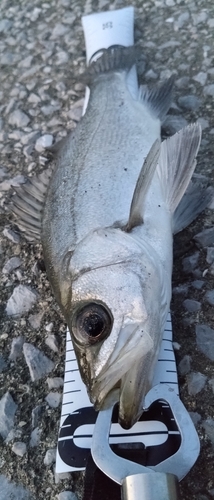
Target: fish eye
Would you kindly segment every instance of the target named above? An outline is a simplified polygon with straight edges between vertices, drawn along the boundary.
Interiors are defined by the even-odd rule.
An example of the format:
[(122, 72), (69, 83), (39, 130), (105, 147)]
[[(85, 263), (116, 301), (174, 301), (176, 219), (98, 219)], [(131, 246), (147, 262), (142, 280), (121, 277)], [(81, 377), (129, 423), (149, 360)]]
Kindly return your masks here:
[(112, 316), (110, 312), (107, 307), (102, 304), (92, 303), (88, 303), (81, 308), (77, 308), (73, 316), (72, 321), (72, 332), (75, 337), (76, 341), (82, 344), (87, 345), (91, 345), (97, 343), (106, 338), (110, 333), (112, 328), (113, 320)]

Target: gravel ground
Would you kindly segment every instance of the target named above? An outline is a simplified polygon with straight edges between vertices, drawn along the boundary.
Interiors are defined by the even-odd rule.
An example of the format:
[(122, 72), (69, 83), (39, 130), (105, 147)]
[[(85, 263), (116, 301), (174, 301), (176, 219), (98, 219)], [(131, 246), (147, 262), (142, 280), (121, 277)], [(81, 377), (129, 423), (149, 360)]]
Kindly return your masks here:
[[(17, 500), (42, 499), (74, 500), (82, 497), (82, 473), (61, 477), (54, 472), (54, 460), (60, 414), (60, 407), (65, 348), (65, 325), (46, 278), (40, 245), (28, 245), (19, 235), (9, 214), (8, 203), (13, 187), (23, 182), (26, 175), (33, 175), (42, 171), (47, 160), (42, 149), (73, 129), (80, 117), (85, 90), (77, 78), (85, 65), (85, 50), (81, 19), (83, 14), (127, 6), (129, 2), (101, 0), (51, 0), (47, 2), (35, 1), (33, 5), (25, 0), (2, 0), (0, 26), (1, 80), (0, 95), (0, 261), (1, 273), (0, 338), (0, 431), (1, 437), (0, 470), (0, 499), (12, 498)], [(177, 343), (176, 355), (179, 366), (179, 378), (181, 398), (193, 417), (201, 442), (201, 454), (195, 466), (181, 484), (182, 500), (206, 500), (214, 497), (214, 370), (214, 322), (212, 313), (214, 302), (214, 201), (208, 210), (193, 224), (175, 238), (175, 261), (173, 279), (172, 313), (174, 338)], [(174, 102), (164, 126), (164, 134), (172, 134), (188, 122), (199, 120), (202, 126), (203, 134), (197, 169), (198, 174), (207, 176), (213, 185), (213, 151), (214, 41), (213, 37), (214, 19), (214, 6), (211, 0), (186, 1), (180, 0), (137, 0), (131, 3), (136, 7), (136, 40), (142, 48), (142, 57), (138, 65), (140, 81), (151, 86), (174, 73), (176, 77)]]

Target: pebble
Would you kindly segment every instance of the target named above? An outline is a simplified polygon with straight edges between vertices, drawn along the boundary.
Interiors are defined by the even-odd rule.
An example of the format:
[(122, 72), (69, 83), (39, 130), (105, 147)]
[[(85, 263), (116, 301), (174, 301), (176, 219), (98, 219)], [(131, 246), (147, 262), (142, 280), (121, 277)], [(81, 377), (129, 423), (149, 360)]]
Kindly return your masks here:
[(13, 126), (16, 126), (22, 128), (26, 127), (30, 121), (30, 118), (22, 111), (18, 109), (11, 113), (8, 119), (8, 123)]
[(12, 340), (11, 349), (9, 357), (9, 360), (15, 362), (23, 353), (23, 345), (25, 341), (25, 338), (22, 336), (18, 336)]
[(42, 312), (32, 315), (30, 315), (28, 319), (29, 322), (31, 327), (34, 329), (39, 329), (41, 325), (42, 319), (44, 315), (44, 312)]
[(17, 409), (17, 405), (14, 401), (12, 397), (9, 392), (6, 392), (3, 396), (0, 401), (0, 434), (4, 440), (5, 439), (6, 439), (10, 431), (13, 429), (14, 425), (14, 417)]
[(196, 326), (196, 342), (198, 347), (200, 351), (212, 361), (214, 361), (214, 330), (213, 330), (208, 326), (204, 324), (199, 324), (197, 325)]
[(40, 442), (41, 433), (42, 433), (41, 429), (38, 428), (40, 427), (36, 427), (31, 433), (31, 435), (29, 445), (32, 448), (38, 446)]
[(11, 21), (8, 19), (2, 19), (0, 22), (0, 33), (4, 33), (4, 34), (8, 32), (12, 26), (13, 25), (12, 21)]
[(60, 493), (59, 493), (57, 497), (57, 500), (78, 500), (76, 494), (70, 491), (64, 491)]
[(192, 273), (192, 272), (196, 267), (198, 263), (199, 259), (199, 252), (196, 252), (190, 256), (186, 257), (182, 260), (183, 271), (186, 273)]
[(214, 246), (214, 227), (210, 227), (212, 228), (205, 229), (199, 233), (198, 233), (194, 236), (194, 240), (196, 241), (197, 246), (202, 247), (202, 248)]
[(55, 484), (59, 484), (60, 481), (68, 479), (66, 480), (70, 480), (70, 474), (69, 472), (59, 473), (55, 472)]
[(183, 376), (189, 373), (191, 369), (191, 360), (192, 360), (191, 356), (187, 355), (185, 355), (179, 363), (178, 366), (178, 371), (181, 376)]
[(213, 446), (214, 446), (214, 420), (210, 418), (207, 419), (202, 422), (202, 427), (203, 427), (207, 436), (210, 440)]
[(21, 263), (21, 259), (18, 257), (12, 257), (7, 261), (2, 270), (3, 275), (4, 274), (8, 274), (11, 273), (11, 272), (19, 267), (20, 267)]
[(204, 94), (209, 96), (214, 97), (214, 84), (211, 84), (204, 87)]
[(41, 417), (43, 408), (42, 405), (37, 405), (32, 411), (31, 415), (32, 417), (32, 421), (31, 419), (32, 424), (32, 428), (38, 427), (39, 422)]
[(19, 234), (18, 234), (12, 230), (8, 228), (5, 228), (3, 231), (3, 235), (11, 241), (16, 244), (20, 243), (20, 238)]
[(207, 253), (206, 260), (208, 264), (212, 264), (214, 261), (214, 247), (208, 247), (207, 249)]
[(17, 455), (21, 457), (23, 457), (27, 450), (26, 444), (23, 442), (15, 442), (12, 447), (12, 451)]
[(31, 132), (27, 134), (24, 134), (21, 139), (21, 143), (24, 145), (28, 145), (34, 143), (39, 136), (39, 132), (37, 131), (33, 131), (35, 132)]
[(207, 73), (203, 72), (199, 72), (197, 75), (193, 76), (193, 80), (194, 80), (199, 83), (203, 86), (205, 85), (207, 78)]
[(18, 485), (9, 481), (6, 476), (0, 474), (0, 485), (1, 499), (4, 500), (34, 500), (29, 490), (25, 489), (21, 484)]
[(195, 395), (199, 393), (204, 387), (206, 383), (207, 379), (207, 377), (201, 373), (199, 372), (191, 372), (191, 373), (187, 375), (187, 379), (188, 391), (189, 395)]
[(183, 108), (189, 110), (197, 111), (199, 108), (201, 104), (201, 100), (199, 99), (194, 95), (189, 95), (185, 96), (182, 96), (178, 98), (178, 104)]
[(45, 340), (46, 345), (55, 352), (58, 352), (59, 348), (58, 350), (58, 344), (56, 336), (53, 334), (49, 334)]
[(59, 405), (61, 401), (62, 397), (61, 393), (55, 392), (50, 392), (46, 397), (45, 399), (48, 404), (51, 408), (57, 408)]
[(180, 116), (174, 115), (167, 115), (162, 125), (163, 128), (165, 132), (169, 135), (175, 134), (177, 132), (188, 124), (187, 120), (184, 118)]
[(18, 285), (14, 290), (11, 296), (8, 300), (6, 307), (6, 311), (8, 316), (20, 316), (23, 314), (27, 313), (33, 306), (35, 304), (39, 297), (38, 293), (36, 291), (25, 285)]
[(64, 383), (64, 382), (63, 378), (59, 377), (57, 377), (49, 378), (48, 376), (47, 381), (48, 387), (51, 391), (51, 389), (56, 389), (62, 387), (63, 387)]
[(214, 304), (214, 289), (212, 290), (210, 290), (205, 293), (205, 298), (209, 304), (213, 306)]
[(208, 382), (214, 394), (214, 378), (213, 378), (208, 381), (210, 382)]
[(55, 463), (56, 459), (56, 448), (52, 448), (48, 449), (45, 455), (43, 463), (48, 466), (52, 464), (53, 463)]
[(46, 134), (37, 139), (35, 146), (36, 151), (41, 152), (46, 148), (50, 147), (52, 145), (53, 141), (53, 136), (50, 134)]
[(176, 286), (178, 287), (173, 287), (172, 292), (177, 295), (182, 294), (187, 294), (189, 289), (189, 285), (187, 284), (182, 284), (180, 285)]
[(193, 281), (191, 285), (196, 289), (200, 290), (200, 288), (201, 290), (204, 284), (204, 281), (202, 280), (196, 280), (194, 281)]
[(68, 32), (70, 28), (60, 23), (57, 23), (54, 28), (51, 35), (51, 39), (53, 40), (57, 39), (61, 36), (63, 36)]
[(199, 301), (190, 299), (187, 299), (183, 301), (183, 305), (188, 312), (192, 312), (193, 313), (199, 311), (201, 308), (201, 303)]
[(67, 114), (68, 118), (69, 118), (77, 122), (79, 121), (82, 116), (83, 105), (84, 103), (84, 99), (79, 99), (81, 100), (76, 101), (72, 106)]
[(0, 354), (0, 373), (1, 373), (7, 368), (7, 364), (3, 356)]
[(189, 412), (189, 414), (195, 426), (197, 426), (199, 422), (200, 422), (202, 417), (201, 416), (198, 412)]
[(33, 346), (32, 344), (28, 343), (24, 343), (23, 347), (23, 351), (25, 358), (27, 364), (30, 372), (31, 380), (34, 381), (38, 380), (53, 370), (54, 366), (54, 363), (41, 351)]

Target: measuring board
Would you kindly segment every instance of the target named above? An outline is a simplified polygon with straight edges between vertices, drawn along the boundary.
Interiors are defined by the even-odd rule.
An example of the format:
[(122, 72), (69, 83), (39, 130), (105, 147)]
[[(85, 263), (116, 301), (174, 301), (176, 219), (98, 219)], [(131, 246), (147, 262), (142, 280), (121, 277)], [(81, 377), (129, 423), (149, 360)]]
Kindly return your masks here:
[[(69, 331), (67, 330), (65, 373), (63, 399), (59, 433), (56, 466), (57, 473), (84, 469), (88, 458), (92, 439), (94, 425), (96, 421), (97, 414), (89, 400), (85, 386), (81, 379), (75, 354)], [(124, 430), (117, 422), (117, 413), (113, 415), (109, 444), (130, 443), (141, 443), (146, 446), (147, 452), (147, 466), (155, 465), (169, 456), (176, 452), (180, 445), (181, 439), (177, 426), (170, 408), (165, 402), (160, 400), (154, 403), (148, 411), (144, 412), (139, 421), (129, 430)], [(171, 318), (169, 314), (167, 319), (159, 356), (153, 380), (153, 385), (168, 383), (178, 394), (178, 387), (177, 374), (174, 353), (172, 343), (172, 333)]]

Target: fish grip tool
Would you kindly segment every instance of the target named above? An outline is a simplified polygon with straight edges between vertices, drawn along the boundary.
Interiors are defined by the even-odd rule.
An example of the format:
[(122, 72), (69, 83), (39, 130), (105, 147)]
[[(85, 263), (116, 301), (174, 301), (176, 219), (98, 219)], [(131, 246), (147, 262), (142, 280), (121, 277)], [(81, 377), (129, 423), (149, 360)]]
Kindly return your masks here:
[(177, 452), (155, 466), (147, 467), (118, 456), (113, 452), (109, 444), (109, 437), (111, 425), (112, 412), (114, 407), (118, 400), (118, 392), (110, 393), (111, 403), (110, 407), (99, 412), (94, 430), (91, 451), (94, 462), (100, 470), (115, 482), (121, 486), (121, 500), (179, 500), (178, 482), (188, 473), (198, 456), (200, 444), (195, 428), (189, 415), (179, 397), (173, 389), (166, 385), (159, 385), (153, 387), (146, 396), (145, 401), (145, 409), (158, 399), (164, 400), (171, 408), (181, 436), (181, 443)]

